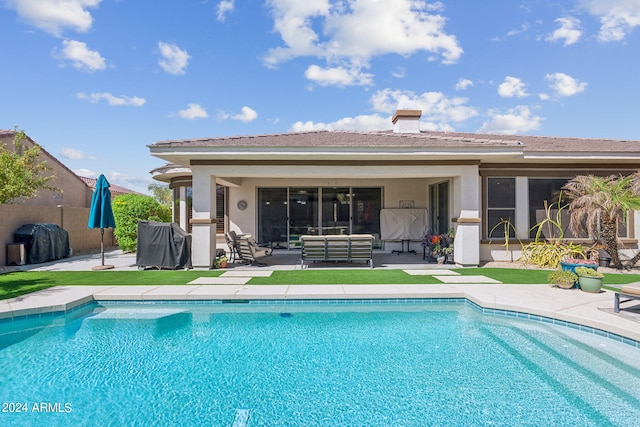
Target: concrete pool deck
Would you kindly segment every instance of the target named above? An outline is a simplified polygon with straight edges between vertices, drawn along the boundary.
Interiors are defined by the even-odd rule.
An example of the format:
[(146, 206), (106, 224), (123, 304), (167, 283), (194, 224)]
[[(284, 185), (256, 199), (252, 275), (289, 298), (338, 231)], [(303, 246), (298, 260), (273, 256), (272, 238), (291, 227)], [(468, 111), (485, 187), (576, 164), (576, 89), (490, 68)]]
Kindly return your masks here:
[[(197, 280), (186, 285), (174, 286), (57, 286), (14, 298), (0, 301), (0, 320), (19, 319), (32, 315), (46, 315), (52, 312), (66, 311), (92, 301), (99, 301), (228, 300), (376, 299), (447, 298), (464, 298), (486, 309), (523, 313), (586, 326), (635, 341), (635, 346), (640, 347), (640, 306), (636, 305), (634, 310), (621, 310), (619, 314), (613, 312), (614, 292), (605, 290), (597, 294), (551, 287), (547, 284), (525, 285), (494, 283), (484, 277), (459, 276), (453, 271), (432, 266), (428, 269), (414, 265), (406, 272), (410, 274), (431, 274), (450, 283), (422, 285), (417, 284), (359, 285), (245, 285), (250, 276), (264, 276), (270, 269), (244, 267), (240, 269), (230, 269), (227, 276), (213, 284), (208, 284), (207, 280)], [(51, 271), (83, 270), (95, 263), (95, 258), (68, 260), (31, 269)], [(133, 269), (130, 256), (114, 256), (105, 259), (105, 264), (115, 264), (117, 270)], [(403, 269), (407, 267), (398, 264), (397, 268)]]

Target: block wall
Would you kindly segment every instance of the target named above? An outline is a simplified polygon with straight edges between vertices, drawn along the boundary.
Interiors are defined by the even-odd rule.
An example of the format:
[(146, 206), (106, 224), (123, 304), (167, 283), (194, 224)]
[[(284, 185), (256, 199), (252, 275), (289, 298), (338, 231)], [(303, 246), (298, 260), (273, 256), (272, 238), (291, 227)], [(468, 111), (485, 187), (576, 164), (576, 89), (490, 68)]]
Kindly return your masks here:
[[(47, 206), (37, 206), (2, 204), (0, 208), (0, 265), (6, 265), (7, 258), (6, 253), (7, 245), (14, 242), (13, 233), (22, 225), (34, 223), (50, 223), (55, 224), (66, 230), (69, 235), (69, 242), (74, 254), (78, 254), (99, 251), (101, 238), (100, 229), (88, 229), (87, 225), (90, 208), (83, 208)], [(112, 229), (105, 229), (104, 238), (105, 248), (114, 248), (116, 244)]]

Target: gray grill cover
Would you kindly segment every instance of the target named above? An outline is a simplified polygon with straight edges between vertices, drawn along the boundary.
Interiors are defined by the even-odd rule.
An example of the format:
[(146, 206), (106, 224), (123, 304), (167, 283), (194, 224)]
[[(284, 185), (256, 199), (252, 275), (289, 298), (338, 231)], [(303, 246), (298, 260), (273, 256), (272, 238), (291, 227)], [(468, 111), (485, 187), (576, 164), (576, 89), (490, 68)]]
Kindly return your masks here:
[(174, 223), (164, 223), (152, 221), (138, 221), (138, 228), (136, 263), (139, 268), (151, 267), (169, 269), (178, 269), (191, 268), (191, 236)]
[(71, 251), (69, 245), (69, 239), (68, 232), (55, 224), (27, 224), (22, 226), (14, 232), (14, 241), (18, 243), (24, 243), (28, 258), (27, 263), (41, 263), (53, 260), (58, 260), (70, 256)]

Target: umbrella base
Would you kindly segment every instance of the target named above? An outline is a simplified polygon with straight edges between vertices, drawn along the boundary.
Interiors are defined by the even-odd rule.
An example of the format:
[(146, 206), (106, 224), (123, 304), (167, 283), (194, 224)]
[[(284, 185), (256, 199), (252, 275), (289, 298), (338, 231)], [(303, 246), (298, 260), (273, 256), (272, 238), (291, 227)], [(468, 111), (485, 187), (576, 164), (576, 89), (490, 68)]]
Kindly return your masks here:
[(113, 269), (114, 267), (114, 265), (98, 265), (100, 266), (95, 266), (90, 269), (94, 270), (102, 270)]

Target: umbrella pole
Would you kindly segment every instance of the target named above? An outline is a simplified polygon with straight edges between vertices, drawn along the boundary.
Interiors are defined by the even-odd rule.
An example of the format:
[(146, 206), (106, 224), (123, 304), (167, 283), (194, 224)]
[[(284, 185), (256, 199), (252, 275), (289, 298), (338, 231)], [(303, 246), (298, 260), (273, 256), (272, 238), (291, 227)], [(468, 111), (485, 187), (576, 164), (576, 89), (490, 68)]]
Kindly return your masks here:
[(104, 266), (104, 228), (101, 228), (101, 265)]
[(110, 269), (114, 268), (114, 265), (105, 265), (104, 258), (104, 228), (101, 227), (101, 265), (92, 267), (92, 270), (103, 270)]

